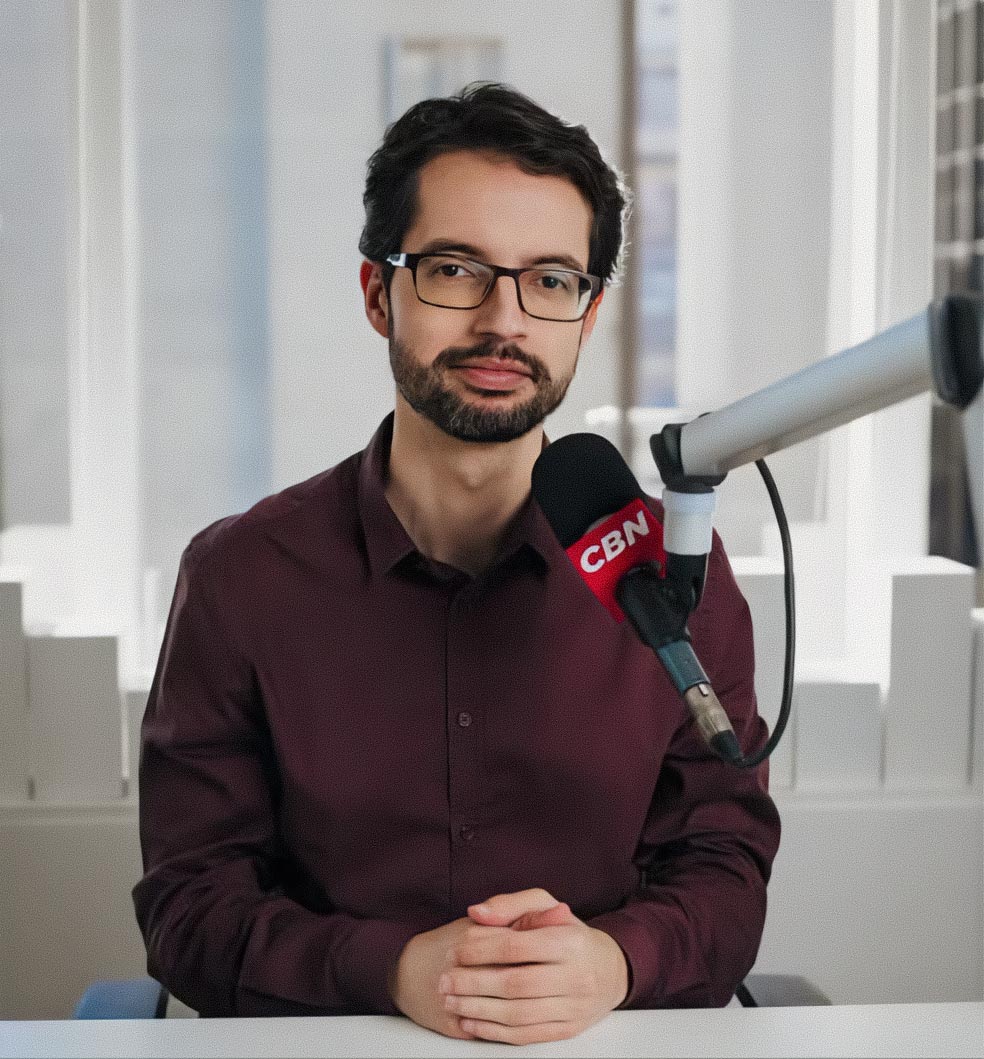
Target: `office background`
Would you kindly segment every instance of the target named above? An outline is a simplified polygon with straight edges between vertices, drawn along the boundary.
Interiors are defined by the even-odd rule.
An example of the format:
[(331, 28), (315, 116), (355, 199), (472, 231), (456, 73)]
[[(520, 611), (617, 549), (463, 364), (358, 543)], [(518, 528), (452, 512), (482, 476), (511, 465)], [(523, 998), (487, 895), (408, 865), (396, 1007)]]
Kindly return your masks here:
[[(553, 4), (361, 0), (5, 0), (0, 10), (0, 715), (0, 877), (10, 880), (0, 919), (0, 1017), (64, 1016), (88, 977), (141, 973), (140, 946), (127, 895), (139, 872), (133, 782), (135, 735), (182, 547), (198, 528), (359, 450), (393, 399), (385, 347), (364, 322), (357, 276), (364, 165), (392, 115), (426, 90), (450, 91), (473, 76), (500, 76), (564, 117), (584, 123), (637, 191), (626, 277), (610, 294), (567, 401), (547, 426), (552, 437), (592, 424), (618, 438), (644, 478), (646, 426), (678, 408), (692, 414), (722, 405), (920, 310), (940, 287), (967, 279), (938, 265), (977, 245), (933, 213), (948, 199), (974, 203), (976, 149), (956, 137), (941, 147), (937, 114), (976, 112), (981, 76), (960, 42), (978, 39), (981, 4), (882, 0), (558, 0)], [(984, 990), (981, 863), (981, 625), (971, 572), (930, 552), (971, 560), (955, 431), (937, 426), (943, 476), (930, 465), (931, 400), (919, 398), (774, 459), (802, 559), (800, 715), (773, 773), (786, 827), (760, 969), (807, 973), (837, 1001), (980, 998)], [(719, 526), (757, 617), (762, 708), (773, 713), (780, 634), (774, 540), (760, 484), (742, 470), (722, 490)], [(922, 657), (931, 638), (950, 645), (942, 660)]]

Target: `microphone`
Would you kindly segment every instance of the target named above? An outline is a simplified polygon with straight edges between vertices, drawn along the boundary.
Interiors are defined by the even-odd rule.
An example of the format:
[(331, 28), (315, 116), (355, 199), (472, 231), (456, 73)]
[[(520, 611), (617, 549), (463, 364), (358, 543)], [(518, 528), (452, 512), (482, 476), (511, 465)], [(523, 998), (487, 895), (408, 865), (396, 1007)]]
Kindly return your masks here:
[(532, 492), (562, 547), (582, 578), (617, 623), (627, 616), (642, 641), (654, 650), (689, 709), (705, 742), (721, 759), (741, 766), (743, 758), (734, 730), (692, 648), (685, 621), (696, 604), (703, 584), (703, 557), (699, 576), (694, 576), (695, 556), (669, 553), (664, 546), (663, 526), (650, 511), (638, 482), (616, 448), (604, 438), (592, 433), (569, 434), (545, 447), (532, 470)]

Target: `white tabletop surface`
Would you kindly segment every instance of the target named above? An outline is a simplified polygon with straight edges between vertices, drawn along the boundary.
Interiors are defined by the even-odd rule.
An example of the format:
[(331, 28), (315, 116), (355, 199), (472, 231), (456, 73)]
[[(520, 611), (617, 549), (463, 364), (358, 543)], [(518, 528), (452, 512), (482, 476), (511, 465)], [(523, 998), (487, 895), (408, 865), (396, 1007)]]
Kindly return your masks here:
[(172, 1057), (365, 1057), (430, 1056), (589, 1057), (740, 1056), (789, 1057), (809, 1056), (984, 1057), (984, 1003), (776, 1008), (615, 1012), (576, 1038), (567, 1041), (520, 1047), (476, 1041), (457, 1041), (431, 1033), (400, 1017), (370, 1017), (99, 1021), (0, 1021), (0, 1057), (123, 1056)]

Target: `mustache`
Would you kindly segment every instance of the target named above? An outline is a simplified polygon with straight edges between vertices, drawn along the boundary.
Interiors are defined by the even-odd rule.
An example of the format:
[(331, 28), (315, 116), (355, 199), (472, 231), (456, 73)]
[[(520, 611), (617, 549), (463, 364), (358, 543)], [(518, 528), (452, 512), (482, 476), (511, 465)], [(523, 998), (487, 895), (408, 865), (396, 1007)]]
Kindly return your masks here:
[(444, 350), (435, 358), (432, 368), (454, 368), (473, 358), (496, 358), (506, 360), (513, 360), (527, 368), (534, 383), (547, 382), (551, 381), (550, 373), (545, 364), (534, 356), (511, 344), (503, 346), (490, 342), (486, 342), (472, 347), (450, 347)]

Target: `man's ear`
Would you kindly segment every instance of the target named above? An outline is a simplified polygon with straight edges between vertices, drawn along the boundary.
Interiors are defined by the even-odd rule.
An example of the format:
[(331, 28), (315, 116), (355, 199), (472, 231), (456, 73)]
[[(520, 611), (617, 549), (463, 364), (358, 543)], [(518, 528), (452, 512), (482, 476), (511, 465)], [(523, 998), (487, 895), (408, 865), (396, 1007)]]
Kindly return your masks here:
[(593, 302), (585, 316), (582, 322), (581, 341), (582, 344), (587, 341), (595, 326), (598, 310), (601, 304), (605, 294), (605, 289), (603, 288)]
[(389, 302), (382, 276), (382, 268), (380, 264), (364, 260), (360, 269), (360, 282), (363, 290), (366, 316), (373, 328), (384, 338), (389, 338)]

